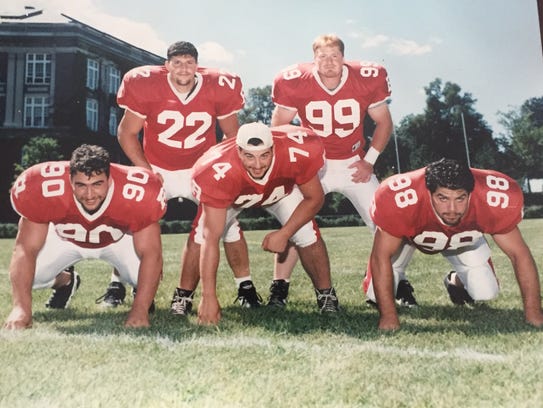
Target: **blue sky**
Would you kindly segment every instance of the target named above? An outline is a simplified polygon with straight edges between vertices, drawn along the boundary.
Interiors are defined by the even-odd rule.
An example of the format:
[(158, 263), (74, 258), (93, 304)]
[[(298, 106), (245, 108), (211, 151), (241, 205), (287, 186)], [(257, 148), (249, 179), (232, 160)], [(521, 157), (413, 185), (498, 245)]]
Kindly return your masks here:
[(346, 59), (377, 61), (388, 69), (393, 93), (390, 108), (395, 122), (399, 122), (405, 115), (422, 113), (425, 105), (424, 87), (437, 77), (457, 84), (477, 100), (475, 107), (498, 134), (502, 130), (498, 123), (498, 112), (518, 108), (526, 99), (543, 96), (543, 60), (536, 0), (372, 0), (306, 0), (240, 1), (196, 0), (191, 2), (179, 0), (150, 1), (128, 0), (12, 0), (9, 7), (32, 5), (45, 10), (48, 16), (63, 13), (156, 54), (164, 55), (168, 45), (178, 40), (186, 40), (195, 44), (200, 52), (200, 65), (224, 68), (241, 75), (245, 89), (268, 85), (279, 70), (293, 63), (312, 60), (311, 43), (318, 34), (334, 32), (346, 42)]

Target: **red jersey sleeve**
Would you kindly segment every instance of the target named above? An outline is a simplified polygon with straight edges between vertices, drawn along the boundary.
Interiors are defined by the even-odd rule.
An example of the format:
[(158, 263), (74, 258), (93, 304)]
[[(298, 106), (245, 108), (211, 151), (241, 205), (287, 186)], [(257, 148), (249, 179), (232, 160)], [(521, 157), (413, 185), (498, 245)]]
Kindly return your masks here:
[(197, 161), (193, 169), (192, 176), (192, 186), (193, 196), (201, 203), (217, 208), (226, 208), (232, 205), (232, 204), (238, 196), (240, 191), (240, 186), (239, 182), (242, 178), (238, 168), (230, 163), (237, 161), (231, 157), (233, 153), (237, 154), (235, 147), (235, 139), (227, 139), (218, 145), (211, 148)]
[(221, 119), (230, 115), (238, 112), (243, 108), (245, 100), (244, 101), (243, 86), (240, 77), (236, 75), (225, 71), (208, 68), (201, 68), (200, 72), (207, 82), (209, 80), (210, 86), (205, 88), (213, 89), (213, 99), (215, 102), (215, 113), (217, 118)]
[[(157, 175), (146, 169), (134, 166), (126, 166), (111, 164), (111, 176), (117, 185), (116, 192), (119, 195), (111, 202), (109, 210), (122, 223), (124, 220), (128, 226), (128, 230), (132, 232), (136, 232), (160, 220), (166, 211), (166, 205), (165, 194), (160, 180)], [(110, 214), (107, 211), (105, 215)]]
[(146, 118), (150, 110), (148, 104), (151, 99), (147, 96), (154, 93), (156, 84), (155, 77), (167, 77), (167, 71), (165, 67), (161, 66), (140, 66), (128, 71), (124, 76), (120, 87), (117, 93), (117, 102), (120, 107), (131, 111), (141, 117)]
[(281, 174), (289, 174), (294, 177), (294, 183), (298, 185), (304, 184), (316, 175), (324, 164), (324, 147), (320, 137), (315, 134), (311, 129), (288, 125), (285, 125), (271, 128), (276, 148), (284, 151), (276, 151), (276, 157), (279, 159), (277, 165), (289, 167), (279, 171)]
[(73, 201), (71, 188), (69, 182), (69, 162), (46, 162), (32, 166), (19, 175), (10, 191), (10, 197), (13, 209), (20, 215), (36, 223), (46, 223), (54, 221), (63, 215), (67, 210), (69, 200)]
[[(427, 192), (424, 182), (424, 168), (408, 173), (395, 175), (388, 178), (382, 182), (374, 194), (374, 198), (370, 214), (375, 224), (388, 233), (397, 237), (409, 237), (416, 233), (417, 220), (424, 216), (429, 210), (426, 205), (426, 198)], [(420, 205), (412, 205), (416, 203)]]
[(490, 234), (500, 234), (509, 232), (516, 227), (522, 219), (523, 215), (524, 199), (522, 191), (516, 181), (504, 174), (493, 170), (488, 170), (472, 169), (475, 179), (475, 184), (471, 199), (475, 212), (475, 216), (482, 232)]
[[(311, 80), (311, 72), (310, 68), (311, 64), (307, 63), (295, 64), (285, 68), (277, 74), (273, 81), (272, 92), (272, 100), (275, 104), (292, 110), (296, 110), (300, 109), (300, 104), (303, 104), (303, 99), (311, 100), (312, 92), (310, 87), (306, 88), (305, 87), (307, 80)], [(296, 98), (297, 95), (301, 95), (301, 99)], [(304, 89), (299, 89), (304, 86)]]
[(384, 67), (374, 62), (354, 62), (352, 61), (345, 64), (349, 67), (350, 73), (357, 87), (354, 90), (355, 95), (363, 95), (363, 98), (366, 102), (366, 106), (369, 108), (390, 100), (391, 93), (391, 89), (387, 71)]

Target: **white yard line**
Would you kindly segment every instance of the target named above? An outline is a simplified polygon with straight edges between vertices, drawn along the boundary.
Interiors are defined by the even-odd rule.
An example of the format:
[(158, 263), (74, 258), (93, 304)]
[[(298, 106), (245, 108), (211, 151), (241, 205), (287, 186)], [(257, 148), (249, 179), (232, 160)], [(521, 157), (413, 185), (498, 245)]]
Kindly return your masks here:
[[(388, 346), (376, 342), (341, 338), (327, 344), (315, 344), (308, 341), (295, 340), (279, 337), (270, 339), (244, 336), (214, 337), (205, 336), (193, 337), (181, 340), (173, 340), (168, 337), (134, 337), (130, 335), (73, 335), (72, 338), (79, 338), (85, 342), (91, 341), (99, 343), (111, 341), (118, 343), (154, 343), (170, 351), (188, 347), (237, 349), (242, 348), (255, 348), (272, 351), (277, 348), (315, 356), (321, 356), (327, 353), (346, 355), (365, 352), (402, 356), (408, 357), (412, 356), (431, 359), (458, 359), (468, 361), (499, 363), (509, 361), (515, 357), (511, 355), (483, 352), (466, 348), (459, 348), (440, 350), (425, 348)], [(0, 331), (0, 339), (10, 341), (19, 341), (26, 339), (30, 341), (66, 338), (67, 335), (55, 332), (33, 330), (24, 332), (16, 332)]]

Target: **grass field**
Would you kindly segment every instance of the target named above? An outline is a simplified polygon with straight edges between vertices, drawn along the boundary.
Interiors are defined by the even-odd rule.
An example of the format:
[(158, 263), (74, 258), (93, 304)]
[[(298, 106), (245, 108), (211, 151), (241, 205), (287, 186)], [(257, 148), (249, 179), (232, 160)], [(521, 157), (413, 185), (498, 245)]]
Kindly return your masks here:
[[(452, 306), (441, 281), (450, 268), (441, 256), (415, 255), (408, 274), (420, 306), (416, 309), (399, 311), (403, 329), (386, 335), (377, 331), (377, 311), (365, 305), (359, 288), (371, 246), (371, 237), (365, 227), (323, 229), (323, 234), (330, 253), (333, 277), (342, 308), (337, 316), (322, 316), (317, 313), (315, 297), (304, 271), (298, 266), (292, 278), (289, 307), (283, 312), (265, 308), (246, 310), (232, 303), (236, 295), (232, 276), (222, 255), (218, 282), (223, 319), (218, 327), (198, 327), (195, 315), (183, 320), (169, 314), (169, 303), (178, 279), (179, 257), (186, 235), (163, 235), (165, 274), (156, 298), (157, 310), (152, 319), (152, 327), (144, 330), (126, 330), (122, 325), (131, 301), (115, 309), (104, 309), (94, 304), (95, 298), (102, 294), (109, 280), (109, 265), (99, 261), (85, 261), (75, 266), (82, 277), (82, 285), (68, 310), (49, 311), (43, 306), (50, 293), (46, 290), (34, 292), (34, 328), (20, 332), (0, 331), (0, 407), (350, 407), (543, 407), (543, 331), (524, 325), (519, 291), (509, 262), (498, 249), (493, 257), (503, 291), (496, 300), (470, 309)], [(264, 230), (245, 233), (250, 247), (253, 279), (263, 297), (267, 296), (272, 270), (272, 256), (259, 249)], [(10, 309), (11, 300), (7, 271), (13, 240), (2, 240), (0, 248), (0, 319), (4, 320)], [(543, 219), (522, 221), (521, 228), (541, 270), (543, 266)]]

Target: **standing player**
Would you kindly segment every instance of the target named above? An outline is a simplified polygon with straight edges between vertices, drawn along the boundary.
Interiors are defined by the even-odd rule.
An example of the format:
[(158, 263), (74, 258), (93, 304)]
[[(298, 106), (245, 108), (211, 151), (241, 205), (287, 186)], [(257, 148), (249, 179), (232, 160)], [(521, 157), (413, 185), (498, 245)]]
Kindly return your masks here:
[(32, 327), (32, 289), (51, 287), (65, 295), (64, 306), (68, 305), (79, 285), (81, 279), (75, 271), (63, 272), (65, 268), (82, 259), (93, 258), (105, 260), (111, 264), (119, 271), (121, 278), (138, 289), (132, 308), (125, 322), (126, 327), (149, 327), (148, 312), (159, 284), (162, 270), (162, 253), (159, 221), (166, 209), (163, 190), (159, 178), (146, 169), (110, 164), (108, 152), (99, 146), (83, 145), (74, 151), (70, 161), (45, 162), (29, 168), (20, 175), (11, 190), (12, 206), (21, 216), (9, 271), (12, 288), (13, 308), (4, 325), (6, 329), (21, 329)]
[[(325, 193), (339, 192), (350, 200), (366, 224), (373, 232), (375, 227), (369, 214), (373, 194), (379, 183), (373, 172), (373, 165), (388, 143), (393, 126), (388, 104), (391, 93), (387, 73), (383, 67), (371, 62), (348, 62), (344, 60), (344, 43), (338, 36), (330, 34), (317, 37), (313, 44), (314, 61), (310, 63), (298, 64), (287, 68), (277, 75), (274, 81), (272, 96), (275, 106), (271, 121), (272, 126), (290, 123), (298, 114), (302, 126), (313, 129), (322, 139), (326, 154), (326, 163), (319, 176)], [(288, 293), (289, 279), (297, 259), (295, 251), (291, 250), (284, 264), (276, 263), (269, 301), (270, 305), (285, 306)], [(398, 301), (407, 307), (416, 305), (411, 285), (404, 278), (398, 289)], [(363, 123), (366, 112), (376, 125), (369, 149), (364, 153)]]
[(193, 193), (200, 203), (201, 213), (196, 229), (196, 241), (202, 243), (200, 258), (200, 270), (202, 282), (202, 297), (198, 312), (200, 324), (216, 324), (220, 319), (220, 308), (216, 292), (216, 277), (219, 260), (219, 240), (225, 227), (232, 223), (243, 208), (262, 207), (277, 218), (282, 223), (282, 228), (267, 234), (262, 243), (263, 249), (276, 253), (284, 252), (290, 239), (298, 248), (303, 266), (310, 277), (315, 288), (318, 306), (321, 312), (337, 312), (338, 301), (331, 283), (329, 261), (327, 251), (313, 218), (321, 207), (324, 200), (323, 190), (318, 178), (318, 171), (323, 164), (323, 147), (318, 137), (308, 129), (288, 125), (271, 129), (261, 123), (253, 123), (240, 126), (236, 139), (229, 139), (212, 148), (197, 161), (193, 174)]
[(392, 330), (399, 328), (399, 321), (394, 302), (394, 283), (405, 270), (416, 247), (428, 254), (441, 253), (451, 264), (454, 270), (445, 276), (444, 282), (452, 302), (458, 305), (493, 299), (499, 294), (499, 286), (490, 257), (491, 251), (483, 234), (490, 234), (496, 243), (510, 259), (521, 291), (526, 322), (537, 327), (543, 326), (543, 314), (541, 309), (540, 286), (537, 269), (533, 257), (518, 228), (523, 213), (523, 195), (517, 183), (507, 176), (497, 171), (474, 169), (450, 159), (443, 159), (418, 170), (394, 176), (384, 181), (375, 194), (372, 216), (377, 227), (370, 259), (370, 268), (364, 282), (364, 288), (369, 298), (377, 303), (380, 312), (379, 329)]
[[(216, 143), (216, 125), (217, 121), (226, 138), (235, 137), (239, 127), (237, 113), (244, 105), (241, 80), (238, 76), (214, 69), (198, 67), (198, 50), (189, 42), (181, 41), (171, 45), (167, 52), (167, 60), (163, 66), (142, 66), (129, 71), (124, 77), (117, 96), (118, 105), (126, 109), (118, 129), (119, 143), (130, 160), (135, 165), (150, 169), (159, 174), (163, 180), (167, 198), (185, 198), (193, 200), (190, 188), (190, 172), (196, 160), (207, 150)], [(249, 272), (249, 264), (246, 243), (242, 236), (237, 223), (225, 234), (224, 243), (226, 254), (234, 273), (238, 287), (238, 297), (244, 306), (259, 306), (259, 300)], [(184, 316), (191, 312), (193, 294), (199, 279), (198, 267), (199, 249), (190, 236), (184, 248), (179, 286), (174, 292), (171, 307), (172, 314)], [(124, 288), (120, 282), (113, 282), (109, 285), (104, 301), (114, 305), (121, 303), (124, 296)], [(142, 149), (139, 139), (139, 132), (144, 129)]]

